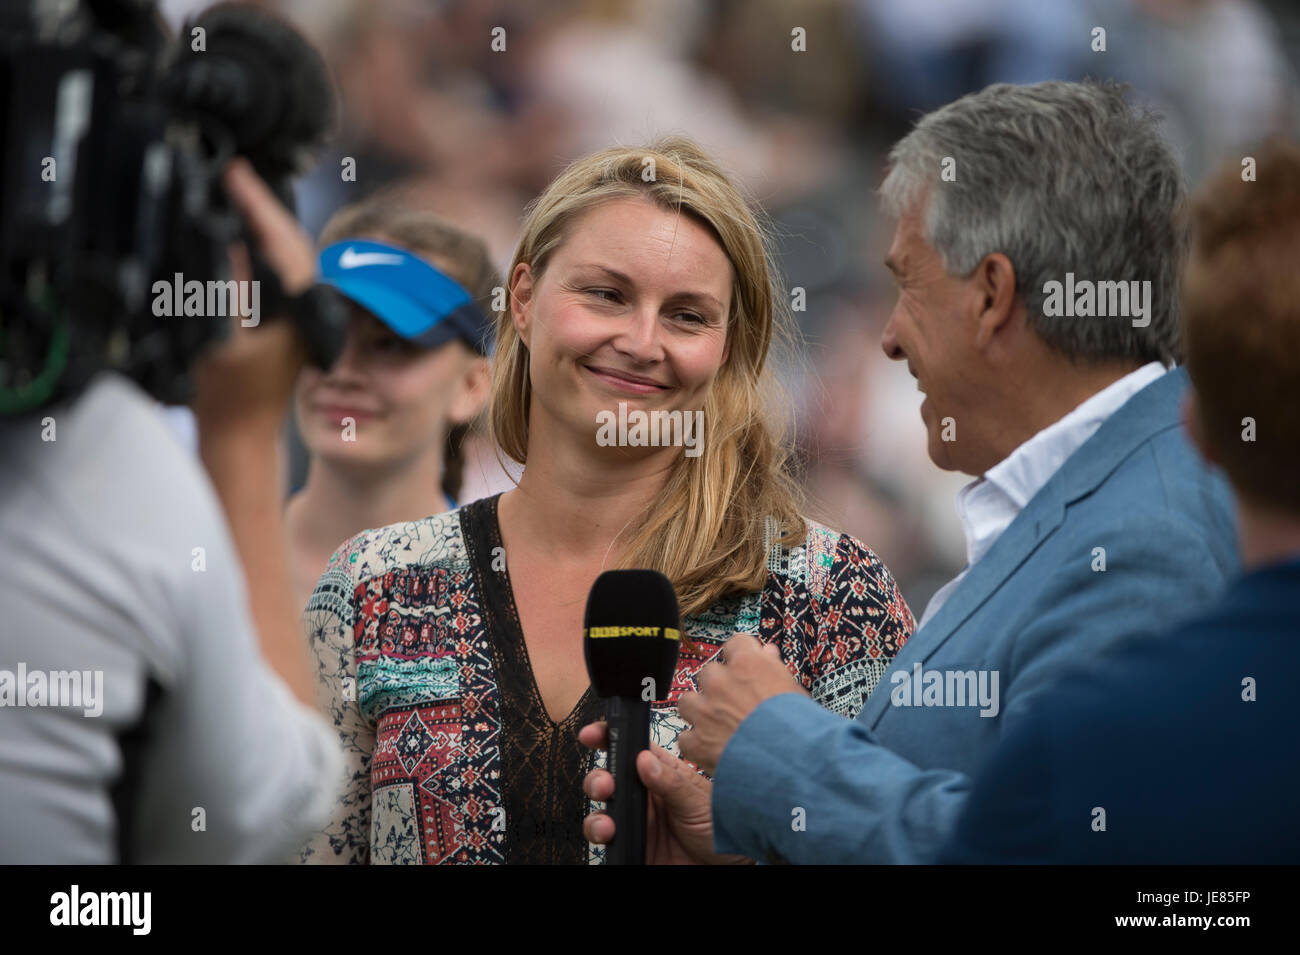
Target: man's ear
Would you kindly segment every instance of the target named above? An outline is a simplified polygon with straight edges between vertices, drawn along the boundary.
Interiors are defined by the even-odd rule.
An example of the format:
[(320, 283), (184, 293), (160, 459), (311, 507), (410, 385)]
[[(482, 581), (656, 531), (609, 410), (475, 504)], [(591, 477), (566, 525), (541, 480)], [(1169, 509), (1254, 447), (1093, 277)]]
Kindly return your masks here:
[(1211, 464), (1218, 466), (1219, 462), (1214, 454), (1204, 430), (1200, 417), (1199, 404), (1193, 388), (1189, 388), (1184, 394), (1181, 405), (1181, 417), (1183, 429), (1190, 442), (1205, 460)]
[(534, 277), (530, 264), (526, 262), (519, 262), (515, 268), (510, 279), (509, 294), (509, 306), (514, 327), (521, 340), (526, 347), (530, 346), (531, 324), (531, 307), (534, 289)]
[(977, 309), (976, 347), (982, 349), (990, 344), (997, 333), (1005, 327), (1014, 314), (1016, 301), (1016, 275), (1010, 259), (1003, 253), (992, 253), (984, 258), (972, 276), (973, 291), (978, 297)]
[(488, 360), (473, 352), (468, 359), (463, 371), (462, 385), (447, 414), (454, 425), (465, 424), (475, 419), (484, 410), (490, 395), (490, 370)]

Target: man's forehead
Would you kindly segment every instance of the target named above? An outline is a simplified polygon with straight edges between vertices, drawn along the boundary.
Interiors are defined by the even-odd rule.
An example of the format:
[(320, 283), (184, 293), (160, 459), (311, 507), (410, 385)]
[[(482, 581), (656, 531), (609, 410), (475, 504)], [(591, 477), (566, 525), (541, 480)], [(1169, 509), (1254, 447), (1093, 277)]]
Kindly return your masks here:
[(917, 212), (910, 210), (897, 220), (886, 261), (888, 265), (898, 267), (905, 263), (907, 259), (925, 248), (927, 244), (923, 235), (920, 216)]
[(905, 232), (902, 221), (900, 219), (895, 225), (890, 245), (885, 258), (885, 265), (893, 271), (899, 271), (905, 263), (910, 244), (909, 237)]

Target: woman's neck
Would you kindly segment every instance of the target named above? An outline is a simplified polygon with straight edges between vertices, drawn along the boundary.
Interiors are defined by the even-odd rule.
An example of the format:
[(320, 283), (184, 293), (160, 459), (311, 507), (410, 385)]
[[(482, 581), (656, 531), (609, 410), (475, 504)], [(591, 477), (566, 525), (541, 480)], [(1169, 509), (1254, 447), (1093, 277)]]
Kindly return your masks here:
[(559, 562), (582, 562), (598, 557), (606, 567), (612, 563), (643, 516), (667, 483), (680, 448), (664, 448), (663, 453), (634, 460), (620, 460), (605, 449), (589, 449), (551, 440), (535, 429), (530, 435), (527, 464), (517, 487), (503, 494), (498, 511), (503, 537), (526, 541), (531, 546), (543, 546)]
[(328, 554), (349, 538), (363, 530), (426, 517), (447, 510), (447, 499), (442, 489), (442, 456), (439, 449), (408, 462), (379, 468), (350, 467), (317, 458), (310, 462), (305, 486), (290, 502), (287, 516), (291, 537), (296, 548)]

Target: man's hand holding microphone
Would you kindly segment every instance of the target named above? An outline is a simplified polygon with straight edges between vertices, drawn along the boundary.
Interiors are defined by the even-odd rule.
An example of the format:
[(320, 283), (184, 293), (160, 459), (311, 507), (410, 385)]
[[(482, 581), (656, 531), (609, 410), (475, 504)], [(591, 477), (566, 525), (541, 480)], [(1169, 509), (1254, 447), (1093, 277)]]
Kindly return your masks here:
[[(743, 721), (763, 700), (787, 692), (807, 693), (782, 662), (778, 648), (738, 632), (727, 642), (721, 656), (727, 661), (709, 664), (700, 671), (697, 693), (683, 693), (678, 702), (680, 715), (693, 726), (678, 738), (681, 760), (655, 744), (635, 756), (635, 771), (646, 792), (645, 863), (650, 864), (745, 864), (753, 861), (741, 856), (714, 853), (711, 806), (712, 782), (695, 770), (713, 773), (728, 741)], [(591, 843), (609, 845), (617, 834), (617, 823), (606, 813), (593, 813), (584, 820), (584, 834)], [(615, 777), (606, 769), (595, 769), (584, 778), (583, 790), (593, 800), (608, 801), (615, 795)], [(581, 728), (578, 740), (591, 749), (609, 749), (608, 725), (603, 720)]]

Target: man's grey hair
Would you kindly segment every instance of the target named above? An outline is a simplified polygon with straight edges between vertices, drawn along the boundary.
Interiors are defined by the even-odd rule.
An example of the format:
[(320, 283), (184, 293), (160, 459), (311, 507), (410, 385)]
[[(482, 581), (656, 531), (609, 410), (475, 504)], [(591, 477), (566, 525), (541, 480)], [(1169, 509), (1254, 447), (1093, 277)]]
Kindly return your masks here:
[[(1001, 251), (1011, 261), (1029, 325), (1052, 347), (1078, 362), (1181, 360), (1181, 348), (1176, 309), (1179, 274), (1187, 243), (1180, 207), (1186, 190), (1176, 157), (1157, 131), (1158, 117), (1126, 102), (1126, 87), (1113, 83), (1050, 82), (1026, 86), (995, 84), (923, 116), (912, 131), (894, 146), (880, 194), (885, 212), (897, 218), (928, 198), (922, 225), (923, 237), (939, 254), (949, 275), (970, 276), (987, 255)], [(1150, 281), (1149, 325), (1135, 328), (1129, 317), (1045, 317), (1045, 282), (1065, 282), (1068, 271), (1079, 281)], [(941, 177), (947, 157), (955, 160), (954, 182)]]

